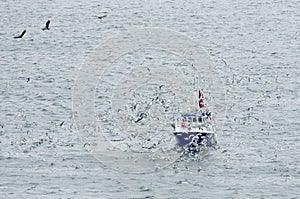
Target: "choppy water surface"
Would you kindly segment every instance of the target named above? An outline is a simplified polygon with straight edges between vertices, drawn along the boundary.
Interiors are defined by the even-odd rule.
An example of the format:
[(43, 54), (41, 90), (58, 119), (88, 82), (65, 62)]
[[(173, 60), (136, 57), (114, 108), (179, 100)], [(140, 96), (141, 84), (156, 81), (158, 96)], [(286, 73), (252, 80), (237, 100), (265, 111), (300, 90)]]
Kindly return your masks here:
[[(300, 198), (299, 142), (299, 118), (300, 92), (299, 67), (300, 3), (296, 1), (206, 1), (202, 2), (190, 1), (155, 1), (150, 3), (145, 1), (134, 2), (126, 1), (43, 1), (1, 1), (0, 60), (1, 67), (0, 86), (1, 113), (0, 118), (0, 197), (7, 198), (34, 197), (65, 198), (69, 197), (128, 198)], [(195, 160), (187, 158), (173, 163), (164, 169), (144, 174), (136, 174), (113, 170), (102, 164), (87, 152), (77, 133), (72, 115), (72, 94), (78, 72), (80, 68), (100, 42), (125, 31), (145, 27), (170, 28), (185, 35), (193, 40), (208, 52), (223, 81), (227, 100), (227, 112), (223, 131), (220, 135), (217, 149)], [(100, 94), (107, 91), (103, 82), (109, 83), (109, 78), (115, 69), (122, 68), (123, 75), (133, 65), (153, 66), (158, 71), (160, 65), (180, 64), (176, 57), (158, 52), (157, 62), (147, 55), (142, 59), (142, 53), (133, 60), (127, 55), (113, 64), (98, 84), (95, 99), (97, 116), (101, 121), (101, 110), (110, 109), (104, 104), (109, 102)], [(152, 82), (136, 89), (151, 99), (152, 93), (159, 86)], [(17, 40), (12, 38), (24, 29), (28, 30), (23, 39)], [(50, 31), (40, 31), (47, 19), (51, 20)], [(93, 16), (107, 14), (107, 18), (99, 19)], [(177, 105), (170, 99), (170, 107)], [(128, 94), (128, 99), (139, 100)], [(122, 135), (118, 134), (117, 139), (122, 141)], [(166, 85), (165, 92), (171, 91)], [(162, 72), (167, 73), (164, 67)]]

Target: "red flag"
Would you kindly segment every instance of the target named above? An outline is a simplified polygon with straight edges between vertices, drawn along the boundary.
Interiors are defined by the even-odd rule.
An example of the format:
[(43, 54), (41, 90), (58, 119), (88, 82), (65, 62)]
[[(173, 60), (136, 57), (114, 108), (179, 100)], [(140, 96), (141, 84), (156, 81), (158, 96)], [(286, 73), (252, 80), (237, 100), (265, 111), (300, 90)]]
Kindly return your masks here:
[(199, 91), (199, 107), (202, 108), (204, 107), (204, 97), (200, 90)]
[(204, 107), (204, 103), (199, 100), (199, 107), (202, 108)]

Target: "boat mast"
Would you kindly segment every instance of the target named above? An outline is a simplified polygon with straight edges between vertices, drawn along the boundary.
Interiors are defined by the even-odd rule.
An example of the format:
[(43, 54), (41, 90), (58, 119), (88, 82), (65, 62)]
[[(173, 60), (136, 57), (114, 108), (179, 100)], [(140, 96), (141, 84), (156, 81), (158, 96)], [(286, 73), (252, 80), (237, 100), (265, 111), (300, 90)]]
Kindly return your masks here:
[(194, 105), (196, 113), (198, 113), (200, 111), (199, 108), (199, 101), (198, 97), (199, 89), (199, 79), (197, 75), (194, 80), (194, 93), (195, 91), (194, 98), (195, 98), (194, 101), (195, 104)]

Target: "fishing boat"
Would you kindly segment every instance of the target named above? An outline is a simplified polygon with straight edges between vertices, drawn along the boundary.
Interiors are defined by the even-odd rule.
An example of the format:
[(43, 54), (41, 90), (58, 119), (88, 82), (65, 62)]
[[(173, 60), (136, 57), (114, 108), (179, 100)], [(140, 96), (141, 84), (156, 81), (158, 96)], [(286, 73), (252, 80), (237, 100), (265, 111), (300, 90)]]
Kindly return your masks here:
[(198, 87), (198, 82), (194, 82), (196, 88), (195, 91), (195, 101), (194, 105), (195, 107), (193, 112), (181, 114), (181, 117), (172, 125), (174, 129), (173, 133), (175, 136), (177, 141), (177, 145), (181, 147), (186, 147), (192, 150), (196, 149), (200, 147), (211, 147), (217, 144), (216, 136), (214, 131), (213, 124), (213, 119), (212, 114), (206, 107), (204, 101), (204, 97), (202, 91)]

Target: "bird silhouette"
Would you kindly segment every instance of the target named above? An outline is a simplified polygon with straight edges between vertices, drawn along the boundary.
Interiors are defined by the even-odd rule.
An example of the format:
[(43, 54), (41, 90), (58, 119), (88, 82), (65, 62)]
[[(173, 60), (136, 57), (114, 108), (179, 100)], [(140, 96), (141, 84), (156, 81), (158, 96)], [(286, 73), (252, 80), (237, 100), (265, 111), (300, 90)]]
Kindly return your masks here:
[(21, 38), (25, 35), (26, 31), (27, 30), (23, 30), (23, 32), (19, 35), (14, 37), (15, 39), (20, 38)]
[(99, 16), (94, 16), (97, 17), (99, 19), (101, 19), (107, 17), (106, 13), (105, 15)]
[(62, 127), (64, 123), (64, 121), (60, 123), (60, 127)]
[(50, 21), (49, 19), (46, 23), (44, 28), (42, 28), (43, 31), (48, 30), (50, 30), (49, 25), (50, 25)]

